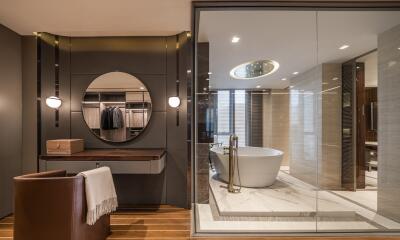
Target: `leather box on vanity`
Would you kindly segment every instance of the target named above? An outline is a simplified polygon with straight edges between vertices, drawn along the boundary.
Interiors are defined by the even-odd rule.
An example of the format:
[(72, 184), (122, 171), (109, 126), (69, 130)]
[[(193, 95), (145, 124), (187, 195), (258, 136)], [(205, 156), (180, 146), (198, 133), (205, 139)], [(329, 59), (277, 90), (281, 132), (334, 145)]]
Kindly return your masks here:
[(84, 140), (82, 139), (58, 139), (54, 140), (48, 140), (46, 144), (47, 150), (47, 154), (62, 155), (68, 155), (84, 151)]

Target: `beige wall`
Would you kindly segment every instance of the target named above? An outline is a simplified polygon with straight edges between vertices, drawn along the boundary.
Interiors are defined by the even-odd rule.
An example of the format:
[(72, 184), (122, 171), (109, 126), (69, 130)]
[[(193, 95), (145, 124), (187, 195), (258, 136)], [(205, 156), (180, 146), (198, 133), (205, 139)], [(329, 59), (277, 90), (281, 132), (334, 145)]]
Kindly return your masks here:
[(379, 118), (378, 125), (378, 199), (377, 206), (380, 214), (400, 222), (400, 149), (399, 145), (400, 141), (400, 83), (400, 51), (396, 48), (400, 48), (400, 25), (399, 25), (385, 32), (378, 36), (378, 75), (379, 79), (378, 84), (378, 114)]
[(289, 144), (289, 90), (271, 90), (270, 92), (266, 92), (263, 96), (263, 147), (267, 147), (276, 149), (280, 150), (284, 152), (284, 157), (282, 163), (283, 166), (288, 166), (289, 164), (290, 153)]
[(310, 70), (295, 77), (290, 80), (293, 87), (290, 92), (290, 117), (289, 121), (290, 129), (290, 144), (291, 156), (289, 161), (290, 173), (296, 177), (315, 186), (330, 189), (339, 189), (341, 186), (341, 64), (322, 64)]

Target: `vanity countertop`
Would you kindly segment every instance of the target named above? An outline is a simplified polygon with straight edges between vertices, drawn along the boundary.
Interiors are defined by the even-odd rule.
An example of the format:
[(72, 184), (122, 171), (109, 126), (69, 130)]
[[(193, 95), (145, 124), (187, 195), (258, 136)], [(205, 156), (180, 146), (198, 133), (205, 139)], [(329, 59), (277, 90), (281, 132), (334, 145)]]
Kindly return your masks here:
[(166, 153), (165, 149), (160, 149), (155, 149), (87, 149), (82, 152), (76, 153), (69, 155), (59, 155), (53, 154), (41, 155), (40, 158), (41, 160), (52, 161), (145, 161), (158, 160), (162, 158)]

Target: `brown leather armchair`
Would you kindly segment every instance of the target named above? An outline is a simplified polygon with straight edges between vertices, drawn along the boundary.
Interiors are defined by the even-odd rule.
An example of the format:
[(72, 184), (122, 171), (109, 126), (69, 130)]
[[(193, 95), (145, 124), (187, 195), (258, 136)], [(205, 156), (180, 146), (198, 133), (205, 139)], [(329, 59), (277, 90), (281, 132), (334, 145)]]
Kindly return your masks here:
[(103, 216), (92, 226), (86, 225), (86, 204), (84, 178), (81, 176), (66, 177), (66, 171), (51, 171), (26, 175), (14, 178), (15, 190), (15, 194), (14, 217), (15, 221), (14, 234), (14, 240), (105, 240), (109, 234), (110, 230), (110, 215)]

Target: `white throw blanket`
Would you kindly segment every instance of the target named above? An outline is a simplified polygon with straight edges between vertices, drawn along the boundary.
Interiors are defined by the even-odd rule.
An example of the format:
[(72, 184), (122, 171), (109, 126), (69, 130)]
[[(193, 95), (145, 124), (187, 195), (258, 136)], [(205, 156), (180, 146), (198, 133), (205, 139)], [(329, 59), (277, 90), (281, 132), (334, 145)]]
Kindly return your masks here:
[(85, 186), (87, 205), (87, 217), (86, 221), (88, 225), (94, 225), (97, 220), (102, 216), (110, 213), (116, 210), (118, 204), (117, 197), (113, 180), (111, 172), (109, 167), (103, 167), (79, 173), (78, 175), (84, 176), (85, 180)]

